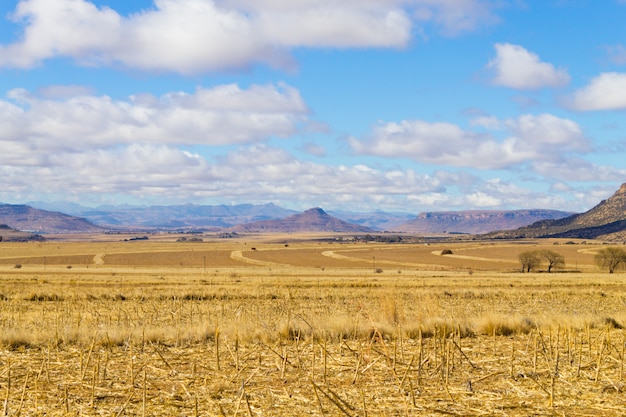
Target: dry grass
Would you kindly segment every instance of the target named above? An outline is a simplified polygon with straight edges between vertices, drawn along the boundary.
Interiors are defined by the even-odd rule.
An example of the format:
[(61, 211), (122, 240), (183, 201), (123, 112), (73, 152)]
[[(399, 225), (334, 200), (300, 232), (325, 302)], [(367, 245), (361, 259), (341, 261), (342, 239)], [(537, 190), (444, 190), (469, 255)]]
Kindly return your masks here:
[[(395, 246), (354, 244), (244, 242), (176, 243), (165, 242), (6, 244), (0, 246), (4, 266), (0, 266), (0, 391), (4, 415), (186, 415), (190, 416), (283, 415), (351, 416), (380, 415), (621, 415), (626, 407), (624, 365), (626, 310), (626, 275), (599, 273), (588, 260), (596, 245), (549, 245), (553, 251), (567, 250), (566, 262), (584, 272), (523, 274), (513, 271), (517, 254), (529, 246), (452, 244), (453, 255), (437, 256), (438, 245)], [(91, 260), (67, 269), (67, 263), (78, 258)], [(373, 271), (373, 257), (383, 273)], [(24, 265), (19, 270), (12, 266), (17, 260)], [(232, 252), (241, 252), (242, 258), (231, 258)], [(249, 257), (261, 264), (245, 263)], [(342, 256), (328, 257), (328, 250)]]

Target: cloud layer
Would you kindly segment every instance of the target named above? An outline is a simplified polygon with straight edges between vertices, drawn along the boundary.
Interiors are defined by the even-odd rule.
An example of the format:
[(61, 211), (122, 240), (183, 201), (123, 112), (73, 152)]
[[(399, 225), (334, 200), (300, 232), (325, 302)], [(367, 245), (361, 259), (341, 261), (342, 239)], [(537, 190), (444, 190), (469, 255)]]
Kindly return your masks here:
[[(244, 91), (236, 85), (223, 85), (208, 89), (198, 88), (194, 93), (172, 92), (159, 97), (147, 94), (132, 96), (126, 101), (114, 100), (106, 96), (80, 95), (64, 95), (60, 97), (49, 97), (51, 90), (69, 94), (73, 89), (47, 89), (44, 98), (22, 89), (13, 90), (8, 93), (8, 99), (0, 100), (0, 143), (4, 149), (21, 149), (35, 158), (38, 154), (43, 158), (51, 152), (69, 150), (75, 151), (137, 143), (180, 145), (219, 145), (248, 143), (266, 140), (271, 137), (288, 137), (298, 131), (300, 125), (306, 123), (309, 110), (296, 89), (283, 84), (279, 85), (252, 86)], [(10, 151), (0, 155), (0, 161), (10, 157)]]

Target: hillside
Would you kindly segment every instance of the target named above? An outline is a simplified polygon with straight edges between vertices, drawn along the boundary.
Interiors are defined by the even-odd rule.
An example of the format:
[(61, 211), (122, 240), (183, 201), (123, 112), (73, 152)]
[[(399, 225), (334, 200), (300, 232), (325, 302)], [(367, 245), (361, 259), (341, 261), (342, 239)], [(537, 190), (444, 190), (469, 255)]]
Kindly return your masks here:
[(64, 233), (87, 232), (96, 232), (104, 230), (83, 218), (76, 217), (61, 213), (37, 209), (27, 205), (18, 205), (2, 204), (0, 207), (0, 224), (4, 224), (14, 229), (41, 234), (44, 233)]
[(553, 210), (534, 209), (530, 210), (501, 211), (497, 210), (474, 210), (447, 212), (431, 212), (421, 213), (414, 219), (393, 229), (395, 231), (411, 233), (435, 234), (448, 233), (457, 233), (480, 234), (498, 230), (506, 230), (515, 229), (544, 219), (559, 219), (571, 215), (571, 213)]
[(344, 232), (367, 233), (374, 232), (370, 228), (346, 222), (338, 219), (329, 215), (320, 208), (312, 208), (300, 214), (296, 214), (282, 219), (260, 221), (234, 226), (230, 230), (240, 233), (245, 232), (287, 233), (294, 232)]
[(594, 239), (599, 238), (610, 240), (623, 240), (626, 236), (626, 182), (608, 199), (602, 201), (589, 211), (556, 220), (546, 220), (534, 223), (528, 226), (508, 231), (501, 231), (485, 234), (483, 238), (515, 238), (556, 237)]
[(40, 241), (45, 241), (46, 239), (39, 235), (27, 232), (24, 232), (13, 229), (5, 224), (0, 224), (0, 242), (17, 242)]

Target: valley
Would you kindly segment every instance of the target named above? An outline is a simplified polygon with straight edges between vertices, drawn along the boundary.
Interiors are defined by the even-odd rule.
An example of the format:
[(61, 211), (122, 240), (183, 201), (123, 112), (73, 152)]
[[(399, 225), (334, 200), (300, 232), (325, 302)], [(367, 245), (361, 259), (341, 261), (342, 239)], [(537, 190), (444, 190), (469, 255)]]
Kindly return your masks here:
[[(348, 241), (345, 235), (309, 234), (253, 235), (231, 239), (203, 236), (203, 242), (178, 241), (177, 235), (145, 240), (113, 239), (112, 235), (90, 236), (94, 241), (1, 242), (0, 249), (0, 385), (7, 414), (66, 416), (79, 414), (224, 416), (231, 415), (315, 415), (319, 416), (412, 415), (418, 416), (503, 414), (510, 415), (620, 415), (624, 408), (626, 326), (626, 273), (609, 274), (594, 264), (594, 254), (607, 245), (597, 241), (541, 240), (399, 244)], [(518, 255), (526, 250), (549, 250), (563, 254), (565, 265), (551, 274), (542, 266), (532, 273), (521, 273)]]

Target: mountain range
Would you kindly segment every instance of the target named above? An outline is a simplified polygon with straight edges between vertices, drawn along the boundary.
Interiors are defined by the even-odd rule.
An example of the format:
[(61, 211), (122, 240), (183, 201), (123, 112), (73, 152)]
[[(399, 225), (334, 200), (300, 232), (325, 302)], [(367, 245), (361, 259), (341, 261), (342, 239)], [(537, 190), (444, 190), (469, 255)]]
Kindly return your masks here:
[(298, 232), (305, 231), (367, 233), (386, 231), (423, 234), (466, 233), (485, 239), (504, 239), (554, 237), (618, 240), (626, 240), (626, 183), (614, 195), (585, 213), (575, 214), (552, 210), (474, 210), (451, 212), (435, 212), (418, 214), (377, 212), (373, 213), (333, 212), (328, 213), (319, 208), (310, 209), (302, 213), (280, 207), (274, 204), (254, 205), (250, 204), (211, 206), (193, 205), (139, 207), (135, 206), (104, 206), (96, 208), (89, 208), (74, 204), (63, 205), (70, 214), (52, 210), (60, 204), (30, 203), (41, 206), (0, 204), (0, 224), (7, 229), (0, 230), (0, 237), (10, 229), (42, 234), (69, 233), (94, 233), (110, 231), (154, 231), (159, 230), (184, 232), (191, 231), (207, 232), (215, 231), (260, 232)]

